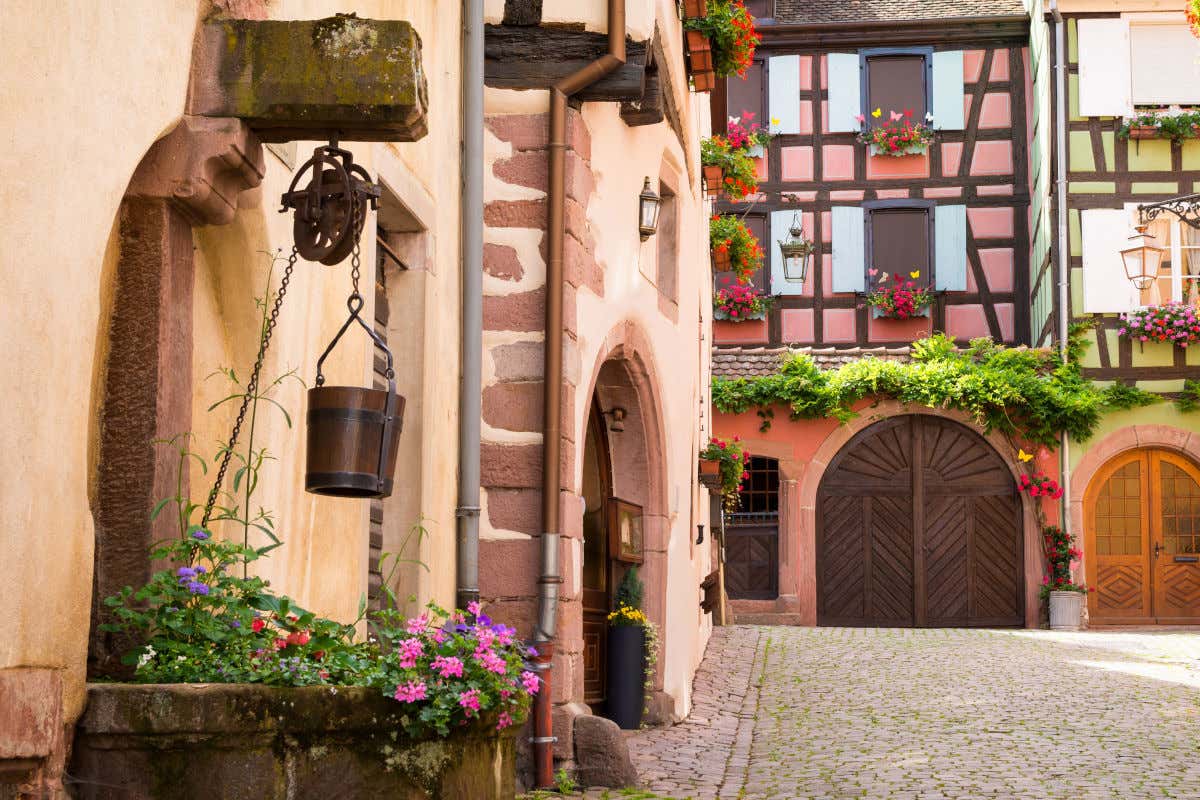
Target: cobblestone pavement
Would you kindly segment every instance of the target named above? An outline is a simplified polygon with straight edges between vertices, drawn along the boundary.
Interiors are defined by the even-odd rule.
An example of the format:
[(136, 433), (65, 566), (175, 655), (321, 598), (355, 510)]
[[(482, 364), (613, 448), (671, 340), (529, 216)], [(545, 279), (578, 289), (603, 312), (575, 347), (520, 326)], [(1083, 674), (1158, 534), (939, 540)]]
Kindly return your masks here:
[[(899, 800), (1010, 798), (1090, 800), (1094, 799), (1200, 798), (1200, 633), (1177, 631), (1058, 634), (1046, 631), (909, 630), (759, 627), (717, 629), (695, 682), (695, 709), (681, 725), (631, 734), (629, 743), (646, 792), (611, 792), (608, 797), (780, 800), (864, 798)], [(585, 798), (606, 798), (602, 790), (590, 790)]]

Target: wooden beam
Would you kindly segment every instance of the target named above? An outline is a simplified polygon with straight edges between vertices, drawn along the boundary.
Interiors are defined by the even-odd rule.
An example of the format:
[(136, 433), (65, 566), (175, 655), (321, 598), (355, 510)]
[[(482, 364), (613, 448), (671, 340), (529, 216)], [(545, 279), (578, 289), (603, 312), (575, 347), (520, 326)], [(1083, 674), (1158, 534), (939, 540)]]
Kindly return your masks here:
[(663, 92), (659, 72), (653, 68), (647, 72), (644, 95), (637, 101), (622, 101), (620, 108), (620, 116), (628, 126), (632, 127), (656, 124), (662, 121), (665, 117)]
[(1013, 16), (927, 20), (859, 21), (842, 23), (776, 24), (757, 28), (764, 38), (760, 47), (764, 50), (793, 50), (806, 53), (850, 46), (877, 46), (970, 44), (981, 46), (989, 44), (1004, 45), (1027, 42), (1029, 19), (1024, 15)]
[[(497, 25), (485, 25), (485, 84), (494, 88), (528, 89), (548, 88), (558, 80), (574, 72), (607, 52), (607, 38), (605, 34), (559, 28)], [(627, 63), (608, 76), (575, 94), (573, 98), (582, 101), (640, 101), (646, 90), (646, 69), (648, 42), (626, 39)]]

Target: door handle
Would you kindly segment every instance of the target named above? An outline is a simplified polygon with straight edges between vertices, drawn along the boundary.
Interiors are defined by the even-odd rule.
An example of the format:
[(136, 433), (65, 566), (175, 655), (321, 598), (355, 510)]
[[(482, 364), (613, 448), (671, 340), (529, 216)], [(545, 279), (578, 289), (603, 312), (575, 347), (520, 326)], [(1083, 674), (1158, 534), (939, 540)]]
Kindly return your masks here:
[(1159, 557), (1164, 548), (1160, 542), (1156, 542), (1154, 548), (1154, 554), (1156, 560)]

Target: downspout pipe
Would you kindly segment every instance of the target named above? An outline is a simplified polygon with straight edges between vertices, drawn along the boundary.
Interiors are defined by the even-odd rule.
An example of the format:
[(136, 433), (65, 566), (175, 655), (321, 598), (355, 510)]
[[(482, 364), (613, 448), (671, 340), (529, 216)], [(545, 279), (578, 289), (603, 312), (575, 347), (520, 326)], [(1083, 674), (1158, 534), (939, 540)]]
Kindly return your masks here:
[(565, 164), (567, 103), (570, 96), (610, 74), (625, 63), (625, 0), (608, 0), (608, 47), (604, 55), (559, 80), (550, 87), (550, 109), (548, 151), (548, 251), (545, 302), (543, 455), (542, 500), (543, 532), (541, 538), (537, 617), (533, 643), (538, 654), (534, 665), (541, 679), (541, 687), (535, 698), (533, 713), (534, 729), (533, 743), (536, 787), (553, 788), (553, 743), (551, 688), (551, 668), (561, 576), (559, 572), (560, 506), (560, 482), (563, 361), (563, 261), (565, 226)]
[[(1070, 259), (1068, 233), (1067, 182), (1067, 89), (1068, 85), (1066, 57), (1065, 23), (1059, 9), (1058, 0), (1050, 0), (1050, 8), (1055, 30), (1055, 84), (1056, 90), (1055, 129), (1055, 170), (1058, 285), (1058, 331), (1060, 355), (1066, 360), (1068, 350), (1069, 318), (1069, 291)], [(1062, 497), (1060, 518), (1063, 531), (1071, 535), (1070, 504), (1070, 443), (1068, 434), (1064, 431), (1060, 437), (1060, 457)]]
[(462, 126), (461, 248), (462, 262), (462, 371), (459, 400), (459, 460), (456, 557), (456, 601), (458, 609), (479, 598), (478, 578), (482, 364), (483, 128), (484, 54), (484, 0), (463, 0)]

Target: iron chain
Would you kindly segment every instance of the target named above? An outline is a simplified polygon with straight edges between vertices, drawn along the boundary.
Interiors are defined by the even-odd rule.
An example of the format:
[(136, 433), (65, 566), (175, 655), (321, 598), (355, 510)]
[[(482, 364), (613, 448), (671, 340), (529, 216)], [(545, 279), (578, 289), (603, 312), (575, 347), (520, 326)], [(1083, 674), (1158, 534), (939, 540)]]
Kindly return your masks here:
[(298, 258), (298, 249), (294, 245), (281, 280), (280, 286), (261, 336), (260, 345), (252, 373), (248, 383), (228, 442), (223, 452), (219, 468), (205, 505), (204, 512), (200, 525), (204, 529), (208, 525), (245, 418), (250, 403), (257, 392), (262, 368), (268, 347), (279, 316), (281, 305), (287, 290), (294, 267)]

